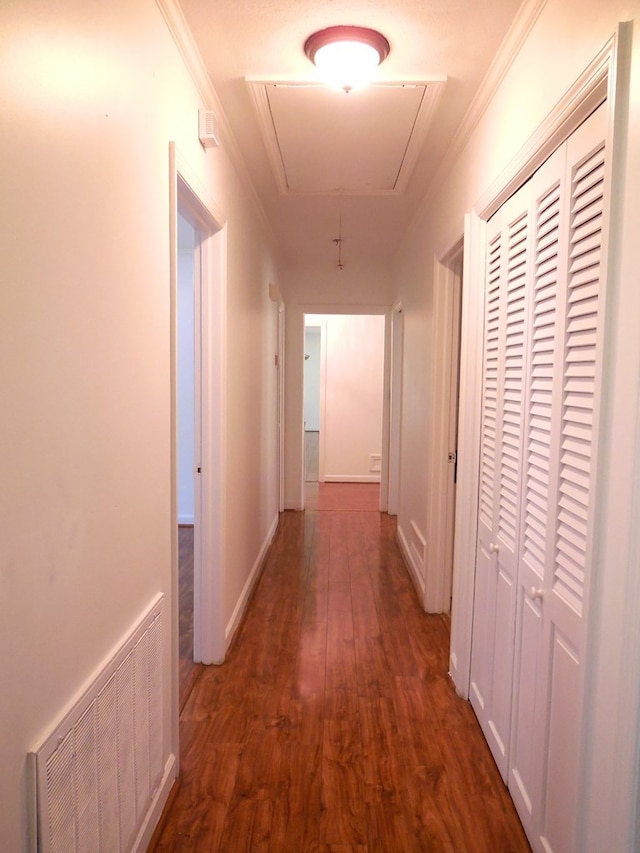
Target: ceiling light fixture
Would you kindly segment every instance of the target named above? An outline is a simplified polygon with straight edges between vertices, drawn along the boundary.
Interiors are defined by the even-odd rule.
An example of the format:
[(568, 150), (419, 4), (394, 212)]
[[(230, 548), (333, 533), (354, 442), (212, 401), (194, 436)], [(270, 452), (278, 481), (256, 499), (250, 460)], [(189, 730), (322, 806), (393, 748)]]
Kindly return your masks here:
[(348, 93), (354, 89), (362, 87), (371, 81), (378, 65), (384, 61), (390, 52), (390, 45), (386, 38), (376, 30), (354, 26), (334, 26), (314, 33), (306, 41), (304, 47), (305, 54), (318, 68), (325, 82)]

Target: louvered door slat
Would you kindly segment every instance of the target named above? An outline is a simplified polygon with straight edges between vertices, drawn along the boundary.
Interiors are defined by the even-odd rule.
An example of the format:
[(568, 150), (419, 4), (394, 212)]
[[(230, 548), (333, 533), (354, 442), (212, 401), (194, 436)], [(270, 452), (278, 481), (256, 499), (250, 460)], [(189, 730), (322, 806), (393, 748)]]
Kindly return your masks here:
[(485, 317), (485, 346), (483, 388), (483, 412), (481, 446), (480, 487), (479, 511), (482, 522), (490, 529), (493, 523), (497, 428), (499, 328), (501, 247), (501, 235), (498, 233), (488, 248), (487, 263), (487, 287)]
[(555, 359), (555, 333), (559, 244), (560, 204), (560, 188), (556, 183), (537, 200), (534, 245), (534, 276), (532, 284), (532, 304), (535, 348), (531, 358), (531, 369), (534, 379), (529, 386), (528, 405), (528, 427), (525, 451), (528, 474), (524, 489), (523, 558), (540, 577), (544, 576), (545, 560), (545, 549), (540, 541), (539, 516), (547, 517), (549, 508), (549, 461), (551, 453), (553, 383)]
[(505, 372), (502, 456), (500, 472), (498, 522), (498, 539), (514, 552), (518, 544), (516, 538), (519, 496), (522, 417), (522, 381), (525, 335), (526, 282), (527, 270), (528, 218), (525, 213), (507, 225), (507, 243), (505, 326), (506, 335), (504, 345)]
[(556, 569), (554, 575), (554, 591), (566, 600), (577, 613), (582, 615), (587, 541), (583, 522), (588, 518), (590, 489), (592, 470), (591, 453), (598, 332), (599, 293), (596, 286), (599, 279), (602, 235), (604, 172), (604, 145), (600, 145), (574, 171), (571, 187), (570, 254), (571, 260), (567, 285), (567, 336), (564, 355), (562, 442), (563, 450), (559, 492), (572, 496), (573, 510), (558, 526), (556, 532)]

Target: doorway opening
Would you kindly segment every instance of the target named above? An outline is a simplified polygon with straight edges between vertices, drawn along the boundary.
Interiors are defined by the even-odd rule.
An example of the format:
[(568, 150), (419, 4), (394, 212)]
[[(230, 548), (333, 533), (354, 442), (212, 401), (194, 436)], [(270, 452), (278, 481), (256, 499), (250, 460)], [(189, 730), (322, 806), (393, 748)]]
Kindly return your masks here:
[(171, 142), (170, 149), (171, 317), (171, 411), (172, 505), (171, 509), (173, 658), (172, 681), (174, 699), (173, 738), (177, 750), (179, 710), (197, 674), (196, 664), (221, 663), (225, 655), (225, 634), (222, 604), (224, 565), (224, 514), (223, 502), (225, 478), (225, 341), (226, 235), (225, 220)]
[(305, 314), (304, 367), (304, 480), (305, 504), (308, 508), (337, 507), (335, 501), (380, 509), (380, 484), (382, 475), (385, 369), (385, 316), (381, 314), (331, 314)]
[(456, 489), (457, 481), (460, 355), (460, 335), (463, 256), (463, 243), (462, 239), (437, 260), (434, 291), (434, 348), (429, 382), (432, 390), (434, 416), (430, 447), (431, 473), (429, 480), (429, 504), (431, 508), (428, 516), (427, 538), (432, 544), (426, 555), (424, 597), (425, 611), (436, 613), (450, 613), (452, 601)]
[(196, 540), (200, 541), (200, 515), (195, 513), (200, 504), (197, 494), (199, 476), (201, 431), (200, 427), (201, 375), (199, 330), (200, 324), (201, 281), (196, 279), (201, 238), (199, 233), (183, 215), (179, 203), (178, 212), (177, 300), (176, 307), (177, 337), (177, 406), (176, 410), (178, 550), (179, 626), (179, 695), (182, 708), (197, 677), (198, 669), (194, 655), (194, 579), (196, 572), (200, 575), (200, 548), (195, 547)]

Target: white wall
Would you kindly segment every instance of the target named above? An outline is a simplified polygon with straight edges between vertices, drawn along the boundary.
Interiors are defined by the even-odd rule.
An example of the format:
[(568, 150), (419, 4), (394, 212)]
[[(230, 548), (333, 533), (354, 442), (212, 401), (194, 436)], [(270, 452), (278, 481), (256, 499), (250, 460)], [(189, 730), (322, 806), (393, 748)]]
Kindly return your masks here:
[(178, 378), (177, 383), (177, 445), (178, 457), (177, 461), (178, 477), (178, 522), (184, 524), (193, 524), (195, 516), (194, 467), (195, 414), (194, 359), (194, 261), (195, 233), (193, 227), (180, 215), (178, 221), (178, 279), (177, 312), (178, 332), (177, 355)]
[[(613, 215), (624, 223), (612, 270), (614, 278), (608, 312), (609, 342), (605, 372), (607, 393), (598, 497), (596, 552), (592, 584), (588, 714), (584, 742), (584, 771), (579, 823), (582, 835), (579, 849), (585, 853), (606, 849), (620, 852), (635, 849), (629, 830), (638, 796), (637, 784), (640, 677), (640, 634), (637, 627), (640, 604), (639, 534), (637, 526), (639, 445), (638, 390), (640, 386), (640, 291), (637, 285), (637, 271), (640, 266), (640, 198), (634, 188), (640, 185), (640, 35), (636, 20), (633, 38), (628, 139), (622, 146), (621, 172), (629, 191), (617, 197)], [(495, 90), (488, 107), (471, 132), (467, 144), (439, 175), (400, 253), (395, 297), (402, 300), (405, 323), (404, 389), (399, 529), (427, 531), (432, 502), (437, 498), (430, 492), (428, 447), (437, 405), (427, 384), (431, 357), (434, 261), (462, 236), (464, 216), (515, 156), (558, 101), (616, 30), (617, 22), (640, 14), (639, 2), (585, 0), (547, 0), (511, 67)]]
[[(23, 0), (0, 6), (0, 109), (5, 118), (0, 136), (0, 157), (3, 167), (0, 242), (2, 265), (0, 357), (0, 398), (6, 402), (1, 419), (0, 570), (0, 723), (0, 834), (2, 848), (15, 853), (27, 851), (26, 754), (152, 598), (163, 591), (172, 605), (172, 529), (169, 240), (169, 142), (173, 139), (198, 180), (227, 217), (229, 397), (226, 406), (229, 530), (225, 563), (225, 617), (229, 620), (277, 516), (274, 346), (275, 322), (267, 285), (279, 276), (266, 230), (232, 161), (229, 147), (204, 152), (197, 138), (197, 110), (203, 103), (157, 7), (151, 0), (118, 0), (90, 5), (74, 0), (52, 4)], [(174, 747), (175, 706), (171, 692), (171, 619), (167, 618), (164, 642), (166, 694), (163, 698), (167, 756)]]
[(331, 315), (312, 315), (307, 322), (320, 323), (324, 340), (322, 349), (323, 359), (320, 378), (322, 407), (320, 433), (320, 481), (335, 482), (380, 482), (380, 466), (372, 462), (371, 455), (378, 456), (379, 463), (382, 449), (382, 433), (385, 317), (380, 315)]

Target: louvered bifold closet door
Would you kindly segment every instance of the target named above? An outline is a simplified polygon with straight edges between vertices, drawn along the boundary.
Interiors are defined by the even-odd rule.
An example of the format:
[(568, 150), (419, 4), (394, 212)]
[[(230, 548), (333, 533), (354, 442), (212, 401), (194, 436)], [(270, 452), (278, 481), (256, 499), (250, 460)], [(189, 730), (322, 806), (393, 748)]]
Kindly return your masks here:
[(574, 852), (574, 824), (577, 794), (585, 644), (584, 597), (589, 558), (598, 374), (601, 344), (601, 293), (600, 270), (605, 171), (604, 144), (606, 114), (603, 106), (545, 163), (532, 180), (533, 265), (527, 346), (520, 546), (517, 589), (516, 649), (509, 787), (524, 825), (535, 849), (549, 853)]
[(513, 665), (520, 480), (521, 476), (523, 368), (525, 349), (526, 287), (529, 259), (529, 219), (524, 189), (506, 203), (487, 225), (487, 251), (483, 372), (483, 411), (482, 416), (478, 539), (474, 609), (474, 638), (471, 667), (471, 701), (500, 771), (506, 780), (510, 734), (512, 671)]
[(534, 815), (540, 813), (542, 793), (542, 763), (545, 753), (543, 735), (536, 721), (543, 715), (546, 700), (545, 681), (538, 678), (544, 653), (543, 608), (544, 593), (553, 559), (553, 537), (548, 534), (553, 528), (556, 511), (556, 486), (558, 475), (558, 426), (560, 419), (562, 368), (562, 324), (558, 322), (558, 305), (562, 300), (561, 289), (566, 278), (566, 195), (564, 182), (566, 150), (563, 145), (535, 174), (530, 183), (533, 263), (531, 273), (523, 415), (524, 427), (522, 497), (520, 508), (520, 535), (517, 592), (516, 643), (513, 683), (514, 698), (510, 758), (509, 787), (524, 826), (531, 835)]
[(554, 520), (550, 569), (545, 579), (545, 596), (543, 602), (543, 668), (540, 679), (548, 693), (544, 713), (537, 722), (545, 744), (542, 787), (543, 803), (535, 824), (541, 850), (563, 853), (575, 851), (575, 817), (579, 776), (579, 760), (583, 699), (584, 659), (586, 648), (585, 594), (590, 567), (598, 421), (603, 324), (604, 286), (602, 275), (603, 220), (607, 198), (605, 175), (606, 110), (603, 106), (568, 139), (566, 178), (569, 212), (566, 283), (562, 291), (563, 332), (561, 357), (562, 377), (559, 387), (561, 420), (558, 425), (559, 463)]

